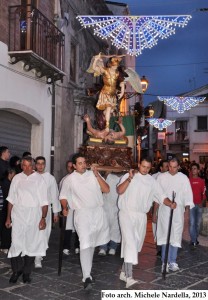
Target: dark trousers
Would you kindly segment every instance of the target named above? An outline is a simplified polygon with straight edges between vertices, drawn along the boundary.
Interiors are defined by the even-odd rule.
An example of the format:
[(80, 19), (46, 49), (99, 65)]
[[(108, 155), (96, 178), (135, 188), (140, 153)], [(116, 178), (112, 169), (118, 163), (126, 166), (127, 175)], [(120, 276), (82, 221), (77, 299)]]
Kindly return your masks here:
[(0, 248), (3, 249), (9, 249), (11, 245), (11, 228), (6, 228), (5, 224), (7, 215), (7, 212), (6, 207), (3, 206), (3, 208), (1, 212), (0, 221), (1, 230), (0, 228), (1, 245)]
[(21, 271), (25, 274), (30, 274), (32, 269), (32, 266), (34, 262), (34, 257), (30, 257), (26, 255), (26, 256), (21, 257), (21, 253), (20, 255), (16, 257), (12, 257), (11, 260), (11, 267), (13, 272), (15, 273)]
[[(64, 244), (63, 249), (69, 249), (67, 250), (71, 249), (72, 237), (72, 230), (65, 230), (64, 235)], [(79, 244), (79, 239), (77, 234), (75, 231), (74, 236), (74, 247), (75, 249), (80, 247)]]

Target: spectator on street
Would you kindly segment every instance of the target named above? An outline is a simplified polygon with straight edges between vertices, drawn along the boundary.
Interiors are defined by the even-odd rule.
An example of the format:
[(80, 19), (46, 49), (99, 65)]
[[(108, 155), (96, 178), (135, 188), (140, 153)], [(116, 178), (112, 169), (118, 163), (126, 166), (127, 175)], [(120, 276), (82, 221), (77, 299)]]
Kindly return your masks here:
[(1, 251), (7, 254), (11, 244), (11, 228), (6, 228), (5, 224), (7, 216), (7, 213), (8, 201), (6, 200), (8, 195), (11, 182), (16, 173), (17, 172), (13, 169), (10, 168), (6, 171), (5, 178), (2, 180), (1, 185), (3, 197), (3, 204), (1, 222), (1, 228), (0, 232), (1, 240)]
[(20, 173), (21, 171), (22, 173), (21, 166), (21, 161), (20, 157), (19, 157), (15, 155), (11, 157), (9, 161), (9, 164), (12, 169), (15, 169), (16, 174)]
[(205, 192), (206, 188), (204, 179), (200, 178), (199, 176), (200, 168), (199, 164), (195, 163), (193, 163), (190, 169), (191, 173), (190, 182), (193, 194), (194, 207), (190, 209), (190, 228), (191, 246), (194, 250), (199, 243), (198, 239), (201, 221), (202, 219), (202, 212), (203, 202), (206, 201), (206, 197)]
[(10, 152), (8, 148), (9, 147), (4, 146), (1, 146), (0, 149), (0, 184), (1, 182), (1, 181), (5, 176), (7, 169), (8, 171), (9, 165)]

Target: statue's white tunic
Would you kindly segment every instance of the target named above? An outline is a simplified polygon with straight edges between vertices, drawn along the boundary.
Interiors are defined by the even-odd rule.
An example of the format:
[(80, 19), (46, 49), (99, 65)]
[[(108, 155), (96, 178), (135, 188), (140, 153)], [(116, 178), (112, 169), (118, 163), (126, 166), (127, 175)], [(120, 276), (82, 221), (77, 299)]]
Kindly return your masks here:
[[(132, 180), (129, 184), (125, 192), (121, 195), (119, 197), (118, 205), (120, 210), (119, 213), (119, 218), (121, 230), (122, 239), (121, 250), (121, 257), (123, 257), (125, 263), (138, 264), (138, 252), (140, 252), (143, 245), (146, 232), (147, 218), (147, 214), (152, 206), (153, 200), (159, 203), (163, 203), (163, 202), (166, 197), (157, 181), (149, 174), (143, 175), (139, 172), (135, 174)], [(120, 183), (124, 181), (128, 178), (129, 174), (128, 173), (123, 176)]]
[(53, 213), (57, 213), (61, 211), (61, 207), (59, 199), (59, 195), (58, 188), (55, 178), (55, 177), (48, 172), (44, 172), (42, 175), (45, 181), (47, 187), (48, 201), (49, 205), (48, 210), (46, 221), (46, 227), (45, 232), (47, 236), (48, 240), (49, 240), (50, 235), (51, 231), (51, 223), (52, 219), (51, 212), (51, 204), (52, 206)]
[(121, 178), (114, 174), (109, 174), (107, 177), (106, 181), (108, 184), (110, 188), (110, 192), (109, 193), (105, 193), (103, 194), (104, 202), (104, 209), (106, 213), (107, 218), (110, 230), (110, 240), (114, 241), (115, 242), (120, 243), (121, 239), (120, 229), (118, 219), (118, 194), (116, 190), (117, 185), (121, 179)]
[[(172, 196), (173, 190), (176, 194), (175, 203), (176, 201), (177, 205), (176, 209), (174, 209), (173, 214), (172, 225), (170, 239), (170, 245), (177, 247), (181, 247), (181, 243), (184, 224), (184, 216), (185, 206), (190, 206), (190, 208), (194, 207), (193, 200), (193, 196), (191, 186), (189, 180), (187, 176), (180, 172), (176, 173), (175, 175), (171, 175), (168, 171), (160, 174), (157, 179), (161, 186), (163, 190), (167, 195), (170, 200), (172, 200)], [(170, 208), (164, 205), (160, 205), (158, 213), (157, 228), (157, 244), (162, 245), (167, 243), (167, 237), (169, 224)]]
[(9, 250), (8, 257), (17, 257), (21, 252), (21, 256), (45, 256), (48, 245), (46, 235), (44, 230), (39, 230), (39, 223), (41, 219), (42, 215), (42, 206), (48, 205), (47, 196), (47, 188), (42, 176), (36, 172), (28, 176), (22, 172), (16, 175), (15, 176), (12, 181), (7, 199), (13, 206), (11, 214), (12, 224), (12, 241), (11, 246)]
[(63, 182), (62, 187), (60, 193), (59, 199), (66, 199), (68, 202), (70, 208), (74, 209), (74, 222), (75, 228), (79, 237), (80, 245), (81, 250), (91, 247), (95, 247), (109, 242), (109, 229), (105, 212), (103, 208), (103, 197), (100, 186), (93, 172), (87, 170), (85, 173), (81, 174), (75, 171), (66, 178)]

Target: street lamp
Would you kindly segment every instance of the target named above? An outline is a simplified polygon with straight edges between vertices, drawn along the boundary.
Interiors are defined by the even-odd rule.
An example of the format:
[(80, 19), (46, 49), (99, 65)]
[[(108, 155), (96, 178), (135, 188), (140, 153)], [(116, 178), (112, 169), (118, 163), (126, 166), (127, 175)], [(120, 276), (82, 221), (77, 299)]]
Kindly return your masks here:
[[(151, 157), (153, 156), (152, 141), (152, 137), (153, 127), (149, 122), (149, 126), (148, 124), (149, 128), (148, 132), (149, 138), (148, 143), (149, 145), (148, 156)], [(154, 114), (154, 109), (152, 105), (151, 104), (147, 106), (146, 111), (145, 117), (148, 118), (152, 118)]]
[(152, 104), (148, 105), (147, 109), (148, 107), (148, 118), (152, 118), (154, 114), (154, 109), (152, 105), (150, 105)]
[(149, 83), (149, 82), (144, 75), (143, 75), (141, 79), (142, 90), (144, 94), (145, 93), (148, 87)]
[[(137, 135), (137, 150), (138, 162), (140, 162), (141, 156), (141, 143), (142, 135), (141, 131), (144, 131), (140, 128), (145, 126), (141, 123), (143, 123), (144, 116), (143, 99), (143, 95), (140, 95), (140, 103), (141, 111), (139, 115), (140, 115), (140, 119), (139, 120), (137, 125), (136, 123), (136, 127), (138, 130)], [(142, 90), (144, 94), (148, 88), (149, 82), (145, 76), (143, 75), (141, 79)]]

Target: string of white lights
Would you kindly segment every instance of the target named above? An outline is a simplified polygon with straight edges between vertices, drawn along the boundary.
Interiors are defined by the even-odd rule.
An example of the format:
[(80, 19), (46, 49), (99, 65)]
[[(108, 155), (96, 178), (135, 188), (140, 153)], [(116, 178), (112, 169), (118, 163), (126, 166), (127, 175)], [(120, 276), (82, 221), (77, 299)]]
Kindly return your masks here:
[(102, 39), (110, 39), (113, 45), (118, 48), (122, 48), (126, 50), (128, 54), (137, 56), (142, 54), (143, 49), (147, 48), (151, 48), (156, 45), (159, 39), (167, 39), (170, 35), (175, 34), (175, 27), (182, 27), (186, 26), (188, 22), (191, 18), (191, 15), (168, 15), (166, 16), (78, 16), (76, 17), (84, 28), (91, 27), (94, 29), (94, 35), (98, 36)]
[(201, 102), (202, 102), (207, 98), (205, 97), (197, 97), (192, 96), (188, 97), (168, 96), (158, 96), (158, 98), (160, 101), (164, 101), (164, 103), (168, 106), (169, 106), (174, 110), (175, 110), (179, 113), (184, 113), (184, 111), (189, 110), (193, 107), (197, 105)]
[(161, 131), (162, 130), (165, 128), (166, 128), (172, 124), (174, 121), (175, 123), (175, 120), (171, 121), (173, 120), (169, 120), (160, 118), (147, 118), (146, 120), (153, 126), (159, 130)]

